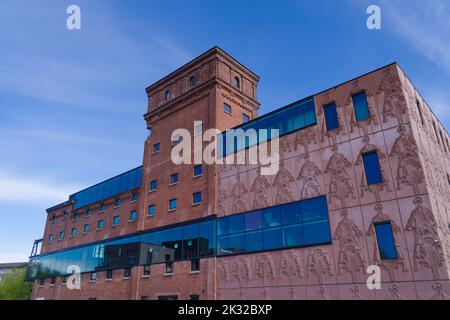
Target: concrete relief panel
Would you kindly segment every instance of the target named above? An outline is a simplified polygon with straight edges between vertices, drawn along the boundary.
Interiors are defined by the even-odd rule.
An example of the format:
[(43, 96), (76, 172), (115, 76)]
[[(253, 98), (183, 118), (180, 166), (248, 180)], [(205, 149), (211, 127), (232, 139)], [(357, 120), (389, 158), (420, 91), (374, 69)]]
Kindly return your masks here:
[[(405, 240), (405, 237), (399, 212), (397, 201), (390, 201), (362, 207), (367, 244), (369, 249), (370, 264), (379, 266), (381, 270), (381, 282), (412, 281), (413, 277), (411, 265)], [(391, 224), (398, 259), (393, 260), (381, 260), (378, 247), (375, 223), (390, 222)]]
[(317, 285), (332, 284), (336, 284), (336, 273), (333, 256), (332, 247), (330, 246), (323, 246), (321, 247), (313, 247), (308, 250), (304, 252), (305, 258), (305, 278), (306, 284), (310, 285), (319, 284)]
[(374, 290), (369, 290), (365, 284), (349, 284), (345, 285), (341, 284), (339, 286), (339, 299), (342, 300), (374, 300), (375, 298), (375, 294)]
[(341, 143), (322, 150), (323, 163), (325, 178), (325, 184), (330, 210), (359, 205), (359, 200), (357, 196), (355, 173), (353, 166), (351, 151), (349, 143)]
[(308, 286), (307, 289), (307, 299), (310, 300), (335, 300), (339, 299), (339, 290), (337, 285), (327, 285), (325, 286)]
[(377, 300), (416, 300), (417, 298), (414, 282), (396, 282), (392, 283), (387, 283), (382, 285), (380, 290), (375, 290), (375, 296)]
[(415, 283), (418, 299), (423, 300), (450, 300), (450, 282), (446, 281), (437, 281), (435, 282), (431, 281), (419, 281)]
[(322, 155), (320, 151), (314, 151), (316, 152), (306, 153), (303, 155), (303, 159), (300, 157), (294, 159), (298, 164), (300, 168), (296, 177), (296, 181), (298, 193), (298, 198), (302, 200), (319, 196), (325, 194), (325, 186), (323, 177), (322, 160)]

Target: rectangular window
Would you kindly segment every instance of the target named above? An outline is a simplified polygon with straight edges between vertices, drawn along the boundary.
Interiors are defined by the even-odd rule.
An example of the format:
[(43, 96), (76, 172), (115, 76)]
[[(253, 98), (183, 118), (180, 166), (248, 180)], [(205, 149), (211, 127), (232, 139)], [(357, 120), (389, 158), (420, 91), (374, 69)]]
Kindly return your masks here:
[(365, 153), (362, 155), (364, 166), (366, 178), (368, 185), (378, 184), (382, 182), (382, 177), (381, 170), (377, 153), (376, 151), (370, 151), (372, 152)]
[(63, 276), (63, 284), (67, 284), (68, 276)]
[(115, 201), (115, 207), (119, 207), (121, 204), (121, 199), (119, 198), (118, 197)]
[(249, 116), (245, 114), (244, 115), (243, 113), (242, 118), (243, 123), (249, 122), (250, 120)]
[(108, 280), (112, 280), (113, 278), (113, 270), (107, 270), (106, 273), (106, 279)]
[(39, 286), (42, 286), (40, 287), (44, 286), (45, 282), (45, 279), (39, 279)]
[(224, 112), (231, 115), (231, 106), (225, 103), (224, 104)]
[(199, 295), (193, 294), (195, 295), (190, 295), (190, 300), (200, 300)]
[(196, 165), (194, 168), (194, 177), (196, 177), (202, 175), (202, 165)]
[(339, 128), (339, 124), (338, 119), (336, 104), (332, 103), (325, 106), (324, 107), (324, 113), (327, 131), (330, 131)]
[(56, 281), (56, 277), (52, 277), (51, 280), (51, 285), (55, 285)]
[(137, 212), (138, 211), (134, 210), (130, 212), (130, 221), (136, 221), (137, 217)]
[(99, 212), (100, 211), (101, 212), (105, 211), (106, 207), (105, 203), (104, 203), (100, 204)]
[(118, 216), (114, 216), (113, 219), (113, 225), (119, 225), (120, 221), (120, 216), (116, 215)]
[(202, 202), (202, 196), (201, 192), (196, 192), (194, 193), (193, 194), (193, 204), (198, 204)]
[(90, 275), (90, 281), (96, 281), (97, 277), (97, 276), (96, 272), (91, 272)]
[(88, 233), (89, 231), (89, 224), (85, 224), (83, 230), (84, 233)]
[(165, 274), (173, 274), (173, 262), (166, 262), (165, 267)]
[(135, 193), (132, 194), (132, 201), (137, 201), (139, 198), (139, 194), (135, 192)]
[(150, 276), (151, 272), (151, 266), (149, 265), (145, 265), (143, 269), (143, 275), (146, 276)]
[(169, 210), (175, 210), (177, 207), (177, 199), (170, 199), (169, 202)]
[(149, 205), (148, 210), (148, 215), (150, 216), (154, 216), (155, 214), (156, 209), (155, 205)]
[(48, 242), (52, 242), (53, 240), (53, 234), (50, 234), (48, 238)]
[(154, 145), (153, 143), (152, 153), (154, 154), (159, 152), (160, 150), (160, 143), (155, 143)]
[(150, 191), (156, 191), (157, 189), (157, 180), (152, 180), (150, 183)]
[(100, 220), (98, 220), (98, 226), (97, 224), (98, 229), (103, 229), (104, 227), (104, 220), (102, 219)]
[(380, 223), (375, 223), (376, 236), (378, 248), (381, 260), (394, 260), (398, 258), (394, 237), (392, 229), (391, 222), (384, 222)]
[(200, 270), (200, 259), (192, 259), (191, 262), (191, 272), (201, 271)]
[(131, 268), (125, 268), (124, 271), (124, 278), (130, 278), (131, 276)]
[(71, 229), (71, 236), (74, 237), (76, 236), (77, 230), (75, 227)]
[(62, 231), (59, 233), (59, 239), (62, 240), (64, 239), (65, 233), (66, 232)]
[(356, 121), (361, 121), (369, 118), (370, 116), (367, 99), (365, 92), (363, 92), (356, 94), (352, 95), (352, 97), (354, 109)]
[(174, 184), (178, 183), (178, 173), (173, 173), (175, 174), (171, 174), (170, 179), (170, 184)]

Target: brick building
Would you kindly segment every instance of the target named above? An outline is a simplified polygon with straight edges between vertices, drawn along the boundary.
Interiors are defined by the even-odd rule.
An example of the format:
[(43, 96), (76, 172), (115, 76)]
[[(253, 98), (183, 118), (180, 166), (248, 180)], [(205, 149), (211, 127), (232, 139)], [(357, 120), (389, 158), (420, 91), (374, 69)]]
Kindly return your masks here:
[[(70, 196), (68, 201), (48, 209), (41, 253), (30, 258), (29, 276), (34, 282), (33, 299), (399, 299), (448, 299), (450, 295), (450, 136), (398, 65), (394, 63), (259, 117), (256, 90), (259, 77), (219, 48), (215, 47), (147, 88), (148, 104), (144, 118), (151, 133), (145, 142), (143, 165)], [(280, 130), (280, 150), (279, 169), (274, 175), (261, 175), (261, 164), (173, 164), (170, 152), (181, 140), (171, 134), (177, 128), (186, 128), (196, 141), (206, 129), (215, 128), (222, 131), (232, 128), (250, 129), (275, 128)], [(381, 271), (381, 289), (370, 291), (366, 285), (368, 265), (377, 265)], [(68, 289), (70, 265), (76, 265), (81, 272), (80, 289)], [(233, 154), (242, 154), (248, 160), (255, 145), (248, 141), (247, 148), (237, 148)], [(189, 149), (192, 157), (204, 142)]]

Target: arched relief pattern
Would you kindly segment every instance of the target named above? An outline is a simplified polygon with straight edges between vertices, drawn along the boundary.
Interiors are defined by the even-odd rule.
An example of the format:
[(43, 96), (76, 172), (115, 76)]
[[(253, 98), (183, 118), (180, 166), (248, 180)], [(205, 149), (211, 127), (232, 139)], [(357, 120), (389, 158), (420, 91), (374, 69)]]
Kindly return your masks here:
[[(337, 100), (336, 95), (336, 90), (335, 88), (324, 93), (323, 96), (318, 98), (319, 102), (317, 106), (317, 116), (319, 125), (320, 135), (320, 141), (324, 142), (326, 136), (328, 139), (328, 143), (333, 144), (338, 142), (336, 138), (340, 135), (346, 135), (347, 132), (344, 114), (345, 109), (340, 101)], [(331, 104), (333, 102), (336, 106), (337, 115), (339, 127), (331, 131), (327, 130), (325, 117), (324, 112), (324, 106)]]
[(253, 200), (252, 209), (256, 209), (268, 207), (271, 205), (270, 196), (270, 190), (271, 186), (269, 182), (266, 177), (267, 176), (261, 175), (260, 167), (258, 167), (256, 176), (254, 180), (250, 189), (250, 193), (251, 191), (253, 196)]
[(329, 278), (334, 276), (334, 272), (333, 267), (328, 251), (321, 248), (313, 248), (309, 253), (307, 257), (306, 272), (306, 277), (310, 279), (313, 283), (324, 284)]
[[(371, 262), (387, 272), (389, 276), (389, 280), (393, 282), (397, 281), (399, 271), (400, 272), (409, 272), (407, 257), (404, 252), (403, 248), (400, 244), (399, 240), (402, 236), (402, 229), (389, 215), (384, 213), (382, 204), (376, 204), (375, 207), (376, 215), (372, 219), (366, 234), (367, 236), (372, 237), (373, 249)], [(390, 222), (392, 228), (394, 239), (396, 249), (398, 258), (395, 260), (381, 260), (380, 257), (377, 242), (375, 228), (375, 224), (381, 222)]]
[[(367, 192), (374, 193), (378, 201), (380, 199), (379, 192), (385, 189), (389, 192), (392, 191), (388, 177), (385, 168), (387, 160), (387, 156), (386, 155), (379, 146), (370, 143), (370, 136), (366, 134), (363, 138), (364, 145), (360, 150), (355, 164), (359, 169), (361, 173), (361, 177), (360, 186), (361, 188), (360, 193), (362, 198), (364, 198)], [(368, 185), (364, 167), (362, 155), (371, 151), (376, 151), (380, 164), (381, 173), (383, 182), (375, 185)]]
[(230, 281), (233, 282), (247, 281), (251, 279), (250, 270), (250, 266), (249, 257), (237, 257), (231, 261), (231, 270), (230, 274), (231, 278)]
[(432, 287), (433, 294), (434, 293), (432, 297), (430, 297), (430, 300), (450, 300), (450, 296), (447, 295), (444, 290), (444, 284), (440, 282), (435, 282), (437, 283), (433, 283), (431, 287)]
[(396, 180), (397, 190), (401, 190), (404, 185), (413, 187), (414, 194), (420, 194), (420, 184), (422, 184), (424, 180), (424, 175), (418, 154), (418, 149), (413, 137), (407, 133), (407, 130), (405, 126), (401, 126), (396, 130), (400, 135), (396, 138), (391, 150), (389, 156), (393, 158), (397, 158), (397, 163)]
[(400, 292), (400, 288), (398, 284), (399, 283), (392, 283), (394, 284), (390, 285), (388, 289), (391, 295), (390, 298), (390, 300), (407, 300)]
[(328, 190), (329, 194), (328, 194), (332, 202), (339, 202), (344, 208), (346, 205), (346, 199), (354, 199), (356, 198), (354, 185), (353, 184), (351, 175), (349, 173), (352, 169), (352, 163), (341, 153), (339, 153), (339, 149), (338, 145), (333, 145), (331, 149), (333, 153), (329, 159), (326, 165), (324, 173), (330, 176), (329, 186)]
[(284, 277), (289, 279), (293, 279), (302, 278), (304, 275), (303, 271), (302, 262), (297, 252), (293, 251), (283, 251), (280, 267), (280, 273), (281, 277)]
[(431, 209), (427, 208), (423, 206), (423, 201), (421, 197), (416, 197), (413, 202), (416, 207), (411, 213), (404, 230), (412, 232), (414, 236), (413, 253), (413, 263), (414, 271), (418, 272), (423, 268), (427, 268), (431, 270), (434, 279), (438, 279), (442, 276), (439, 269), (445, 264), (445, 258), (441, 242), (437, 230), (437, 226)]
[(341, 213), (342, 218), (335, 231), (333, 237), (338, 243), (338, 255), (336, 263), (337, 267), (338, 275), (341, 276), (346, 272), (351, 275), (352, 282), (359, 282), (362, 280), (362, 276), (365, 272), (366, 266), (366, 262), (364, 256), (364, 240), (363, 233), (353, 220), (348, 217), (348, 211), (344, 209)]
[(407, 103), (405, 99), (404, 93), (402, 89), (403, 88), (396, 66), (391, 66), (383, 70), (384, 75), (382, 80), (378, 88), (377, 93), (383, 95), (382, 113), (382, 117), (383, 123), (387, 122), (389, 118), (395, 118), (399, 124), (403, 124), (408, 122), (407, 117)]
[(299, 150), (303, 153), (307, 153), (311, 151), (312, 151), (312, 145), (317, 145), (319, 144), (319, 140), (317, 136), (316, 128), (317, 127), (313, 126), (302, 130), (297, 131), (294, 142), (295, 146), (295, 151)]
[(246, 186), (242, 180), (241, 182), (241, 175), (239, 172), (236, 176), (236, 181), (233, 187), (232, 187), (230, 196), (232, 200), (232, 212), (234, 213), (243, 212), (248, 210), (247, 206), (247, 202), (248, 190)]
[(295, 201), (295, 195), (293, 191), (292, 184), (295, 180), (293, 176), (289, 170), (285, 165), (285, 161), (281, 160), (279, 164), (279, 169), (277, 174), (274, 180), (273, 185), (276, 189), (275, 193), (276, 197), (275, 202), (277, 204), (281, 204), (290, 202)]
[(256, 257), (254, 269), (254, 275), (255, 279), (266, 279), (271, 280), (275, 279), (277, 275), (276, 274), (275, 265), (273, 259), (270, 255), (266, 254), (261, 254)]
[(321, 185), (319, 181), (321, 177), (322, 172), (314, 162), (310, 160), (310, 156), (307, 152), (304, 157), (306, 161), (302, 166), (297, 177), (297, 180), (299, 183), (300, 199), (304, 199), (316, 197), (322, 195)]

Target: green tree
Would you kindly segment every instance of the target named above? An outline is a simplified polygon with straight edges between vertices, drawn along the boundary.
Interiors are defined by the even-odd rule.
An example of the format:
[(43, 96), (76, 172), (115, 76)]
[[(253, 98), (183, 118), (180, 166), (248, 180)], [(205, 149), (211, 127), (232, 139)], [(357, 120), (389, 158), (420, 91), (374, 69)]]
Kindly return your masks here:
[(24, 268), (22, 269), (17, 269), (12, 273), (4, 275), (2, 280), (0, 282), (0, 300), (29, 300), (31, 297), (31, 283), (25, 281), (25, 277), (26, 269)]

